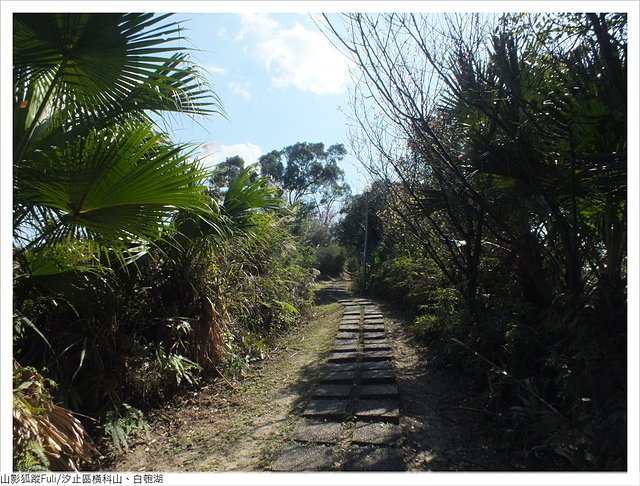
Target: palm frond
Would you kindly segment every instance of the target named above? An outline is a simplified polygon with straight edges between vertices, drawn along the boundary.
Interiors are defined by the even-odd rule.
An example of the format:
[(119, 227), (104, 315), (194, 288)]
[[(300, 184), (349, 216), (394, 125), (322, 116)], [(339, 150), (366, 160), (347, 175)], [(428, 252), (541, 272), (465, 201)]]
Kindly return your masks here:
[[(180, 29), (176, 23), (164, 23), (166, 15), (156, 17), (151, 14), (16, 14), (14, 18), (14, 160), (20, 162), (31, 145), (31, 151), (48, 146), (52, 138), (86, 133), (86, 127), (99, 128), (115, 122), (121, 122), (123, 117), (137, 115), (139, 120), (148, 120), (144, 111), (174, 111), (191, 115), (224, 114), (224, 108), (220, 99), (213, 93), (183, 52), (186, 48), (179, 45)], [(33, 140), (41, 140), (47, 134), (47, 139), (34, 146)], [(43, 124), (49, 127), (36, 137), (38, 128), (42, 132)]]
[(253, 167), (248, 167), (241, 172), (230, 184), (223, 201), (222, 206), (223, 213), (228, 216), (236, 227), (240, 228), (250, 226), (251, 215), (261, 211), (278, 209), (282, 207), (282, 200), (276, 196), (277, 190), (275, 187), (271, 186), (267, 177), (258, 177), (254, 179), (255, 172)]
[(201, 183), (205, 176), (183, 151), (184, 147), (162, 144), (161, 135), (155, 134), (149, 124), (92, 131), (88, 136), (42, 154), (27, 167), (16, 182), (15, 195), (16, 205), (32, 209), (45, 207), (49, 215), (40, 243), (52, 243), (71, 236), (109, 241), (148, 239), (157, 237), (170, 216), (180, 208), (207, 210), (207, 200)]

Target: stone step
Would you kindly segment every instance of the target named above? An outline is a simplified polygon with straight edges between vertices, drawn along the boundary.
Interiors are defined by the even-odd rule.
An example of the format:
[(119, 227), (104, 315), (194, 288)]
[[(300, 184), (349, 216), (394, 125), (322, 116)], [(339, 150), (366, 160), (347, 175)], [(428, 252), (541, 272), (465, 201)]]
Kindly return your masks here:
[(360, 340), (357, 338), (347, 338), (343, 339), (336, 339), (334, 342), (334, 346), (346, 346), (350, 345), (358, 347), (359, 345)]
[(360, 327), (359, 324), (340, 324), (338, 328), (338, 332), (354, 332), (359, 331)]
[[(342, 425), (338, 422), (328, 422), (303, 419), (298, 422), (291, 435), (290, 439), (301, 442), (330, 443), (336, 443), (341, 439), (342, 433)], [(373, 431), (370, 435), (375, 438), (375, 432), (382, 433), (381, 431)]]
[(327, 363), (323, 369), (324, 373), (335, 372), (355, 372), (357, 367), (355, 363)]
[[(337, 397), (346, 398), (350, 395), (352, 388), (353, 388), (351, 384), (332, 384), (322, 383), (317, 385), (313, 393), (313, 397)], [(396, 390), (397, 393), (397, 387)]]
[(358, 339), (360, 335), (356, 332), (338, 332), (336, 336), (336, 339)]
[(385, 340), (371, 341), (367, 341), (363, 343), (363, 348), (365, 351), (370, 350), (391, 350), (390, 346), (386, 340), (385, 338)]
[(395, 383), (396, 381), (395, 373), (393, 369), (372, 369), (370, 370), (362, 370), (360, 376), (363, 384), (386, 383)]
[(363, 351), (361, 355), (363, 361), (373, 361), (390, 360), (394, 357), (390, 350), (383, 350), (375, 349), (373, 350), (367, 350)]
[(349, 401), (346, 399), (328, 398), (330, 399), (320, 398), (314, 398), (308, 403), (307, 407), (302, 414), (305, 417), (316, 417), (326, 419), (331, 419), (342, 420), (346, 415), (347, 408)]
[(405, 467), (402, 453), (399, 449), (387, 447), (374, 447), (369, 446), (365, 447), (356, 447), (349, 450), (345, 455), (345, 459), (340, 470), (349, 471), (404, 471)]
[(359, 307), (355, 306), (347, 306), (343, 311), (343, 315), (344, 317), (349, 316), (358, 316), (358, 318), (361, 314)]
[(353, 429), (351, 440), (352, 442), (360, 444), (387, 445), (397, 445), (401, 440), (402, 434), (400, 425), (384, 422), (357, 422)]
[(376, 331), (377, 332), (370, 331), (368, 332), (363, 333), (363, 338), (365, 341), (370, 340), (382, 339), (386, 339), (385, 333)]
[(362, 384), (359, 389), (359, 395), (361, 398), (366, 397), (372, 398), (395, 397), (397, 398), (398, 394), (398, 388), (396, 384)]
[(333, 448), (321, 445), (304, 445), (292, 444), (282, 452), (276, 461), (272, 464), (271, 469), (274, 471), (284, 472), (303, 471), (326, 471), (331, 470), (333, 463)]
[(333, 383), (338, 384), (353, 383), (356, 375), (354, 371), (336, 371), (334, 372), (327, 372), (319, 379), (320, 383)]
[(393, 366), (391, 360), (384, 360), (382, 361), (370, 361), (361, 363), (360, 368), (361, 372), (372, 370), (393, 370)]
[(332, 363), (351, 362), (355, 363), (360, 353), (356, 352), (337, 352), (329, 354), (328, 361)]
[(331, 349), (331, 353), (357, 352), (361, 350), (359, 345), (354, 343), (355, 344), (337, 344)]
[(385, 330), (384, 325), (378, 324), (371, 324), (365, 323), (362, 329), (365, 334), (372, 333), (384, 332)]
[(389, 398), (368, 398), (366, 399), (359, 399), (356, 403), (355, 416), (357, 419), (368, 420), (373, 420), (390, 422), (398, 424), (399, 422), (399, 407), (397, 399)]

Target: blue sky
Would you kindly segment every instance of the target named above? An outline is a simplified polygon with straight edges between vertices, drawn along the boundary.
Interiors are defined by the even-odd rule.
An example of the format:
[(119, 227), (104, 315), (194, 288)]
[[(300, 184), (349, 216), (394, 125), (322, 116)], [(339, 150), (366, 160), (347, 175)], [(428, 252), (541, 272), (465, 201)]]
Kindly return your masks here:
[[(201, 146), (200, 150), (208, 165), (213, 165), (230, 156), (239, 155), (248, 163), (256, 162), (259, 156), (272, 150), (278, 150), (298, 142), (323, 142), (327, 147), (335, 143), (344, 143), (349, 153), (345, 124), (348, 106), (349, 66), (345, 57), (327, 41), (308, 14), (246, 13), (179, 13), (172, 18), (185, 27), (188, 46), (197, 50), (191, 55), (206, 73), (207, 78), (227, 109), (228, 119), (216, 115), (196, 122), (186, 119), (171, 120), (171, 132), (178, 141), (195, 143)], [(341, 163), (354, 193), (361, 192), (366, 180), (351, 153)]]

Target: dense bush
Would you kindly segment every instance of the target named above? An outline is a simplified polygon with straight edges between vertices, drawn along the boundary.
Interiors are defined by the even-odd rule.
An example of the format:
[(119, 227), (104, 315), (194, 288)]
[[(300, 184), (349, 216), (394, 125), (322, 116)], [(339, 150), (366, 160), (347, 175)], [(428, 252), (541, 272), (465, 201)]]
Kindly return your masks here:
[(318, 269), (324, 277), (340, 277), (344, 269), (347, 256), (345, 249), (337, 243), (333, 242), (325, 246), (318, 247), (315, 252), (316, 264)]
[[(179, 28), (164, 15), (142, 14), (15, 14), (14, 19), (14, 353), (20, 373), (14, 374), (14, 455), (18, 467), (76, 468), (90, 457), (91, 448), (80, 422), (66, 420), (72, 415), (54, 403), (98, 420), (87, 424), (91, 433), (107, 433), (118, 447), (126, 447), (128, 435), (146, 427), (142, 410), (180, 389), (222, 372), (241, 374), (250, 361), (264, 357), (269, 337), (295, 326), (310, 298), (312, 254), (287, 230), (288, 215), (275, 187), (251, 168), (237, 170), (226, 181), (227, 187), (206, 188), (211, 178), (185, 148), (174, 143), (149, 114), (180, 113), (195, 116), (224, 113), (223, 105), (190, 62)], [(56, 424), (63, 423), (79, 441), (61, 449)]]
[[(531, 468), (549, 465), (571, 469), (624, 469), (626, 464), (626, 309), (627, 19), (625, 13), (511, 14), (495, 17), (479, 15), (355, 14), (341, 16), (344, 24), (338, 28), (326, 17), (328, 30), (361, 72), (352, 103), (355, 152), (376, 181), (369, 192), (349, 207), (344, 237), (360, 233), (358, 224), (367, 207), (375, 212), (376, 232), (381, 237), (370, 261), (371, 290), (394, 299), (417, 317), (413, 327), (423, 336), (445, 347), (444, 354), (451, 363), (463, 366), (485, 392), (485, 404), (512, 441), (520, 463)], [(384, 208), (372, 203), (382, 199)]]

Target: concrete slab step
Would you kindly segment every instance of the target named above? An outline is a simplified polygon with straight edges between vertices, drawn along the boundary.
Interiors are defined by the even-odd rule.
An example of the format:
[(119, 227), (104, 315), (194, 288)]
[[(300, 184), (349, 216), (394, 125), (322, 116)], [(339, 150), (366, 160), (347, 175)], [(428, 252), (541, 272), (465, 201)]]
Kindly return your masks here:
[(361, 341), (357, 338), (350, 338), (346, 339), (336, 339), (334, 342), (334, 346), (345, 346), (352, 345), (358, 347), (360, 342)]
[(401, 451), (395, 448), (385, 447), (380, 448), (368, 446), (366, 447), (359, 447), (353, 448), (347, 451), (345, 459), (340, 470), (349, 471), (401, 471), (405, 470), (404, 460)]
[(365, 332), (363, 333), (363, 337), (364, 341), (371, 340), (375, 340), (386, 339), (385, 333), (377, 331), (373, 332), (374, 331), (368, 331), (370, 332)]
[(361, 372), (372, 370), (393, 370), (393, 366), (391, 360), (384, 360), (382, 361), (370, 361), (361, 363), (360, 368)]
[(358, 323), (352, 324), (343, 324), (341, 323), (338, 328), (338, 332), (355, 332), (359, 331), (360, 327)]
[(401, 441), (402, 435), (401, 427), (399, 425), (385, 422), (356, 422), (351, 437), (352, 442), (360, 444), (387, 445), (396, 445)]
[(335, 384), (342, 384), (353, 383), (355, 376), (355, 371), (336, 371), (334, 372), (327, 372), (319, 379), (320, 383)]
[(384, 332), (385, 330), (384, 325), (380, 324), (371, 324), (365, 323), (362, 328), (363, 332), (366, 334), (371, 333)]
[(361, 314), (361, 310), (360, 312), (359, 306), (345, 306), (343, 310), (343, 316), (353, 315), (358, 316), (362, 315)]
[(362, 370), (360, 375), (362, 384), (387, 383), (395, 383), (396, 381), (395, 373), (393, 369), (374, 369), (372, 370)]
[(366, 420), (374, 420), (391, 422), (397, 424), (399, 421), (399, 407), (398, 400), (393, 398), (375, 398), (367, 399), (359, 399), (356, 403), (356, 407), (355, 414), (356, 418)]
[(329, 355), (328, 360), (329, 362), (334, 363), (347, 362), (351, 362), (355, 363), (360, 353), (356, 352), (334, 352)]
[(331, 349), (331, 353), (358, 352), (361, 350), (360, 346), (357, 344), (350, 344), (346, 345), (338, 344)]
[(361, 385), (359, 389), (359, 393), (360, 397), (380, 398), (385, 397), (398, 397), (398, 388), (396, 384), (382, 384), (365, 384)]
[(285, 449), (271, 467), (273, 471), (287, 472), (296, 471), (326, 471), (331, 470), (333, 463), (333, 448), (321, 445), (299, 445), (295, 444)]
[(314, 398), (308, 403), (307, 407), (302, 414), (305, 417), (317, 417), (325, 419), (332, 419), (341, 420), (345, 417), (349, 401), (346, 399), (336, 399), (332, 398), (328, 399), (322, 398)]
[[(302, 419), (295, 427), (290, 437), (290, 439), (302, 442), (329, 443), (336, 443), (341, 440), (342, 430), (342, 425), (338, 422), (333, 422), (315, 421), (306, 419)], [(381, 431), (373, 431), (370, 436), (375, 437), (375, 432), (381, 433)]]
[(389, 344), (385, 338), (384, 340), (370, 341), (370, 340), (363, 342), (363, 348), (365, 351), (370, 350), (389, 350), (391, 349)]
[(324, 367), (322, 371), (325, 373), (336, 372), (355, 372), (357, 365), (354, 363), (327, 363)]
[(361, 356), (363, 361), (391, 360), (394, 356), (390, 350), (369, 349), (362, 352)]
[(336, 336), (336, 339), (358, 339), (360, 335), (356, 332), (338, 332)]
[[(313, 393), (313, 397), (340, 397), (347, 398), (350, 394), (353, 387), (351, 384), (332, 384), (322, 383), (317, 385)], [(397, 393), (397, 387), (396, 390)]]

